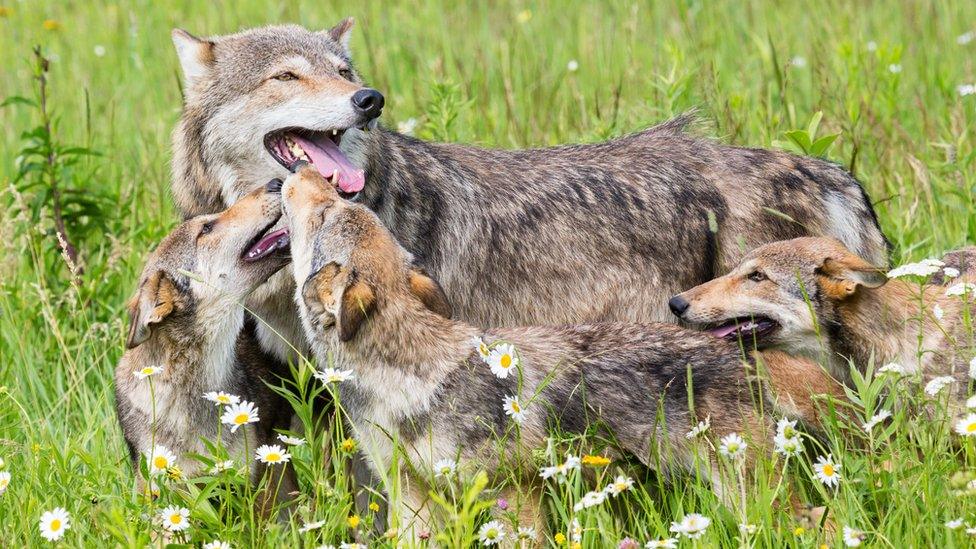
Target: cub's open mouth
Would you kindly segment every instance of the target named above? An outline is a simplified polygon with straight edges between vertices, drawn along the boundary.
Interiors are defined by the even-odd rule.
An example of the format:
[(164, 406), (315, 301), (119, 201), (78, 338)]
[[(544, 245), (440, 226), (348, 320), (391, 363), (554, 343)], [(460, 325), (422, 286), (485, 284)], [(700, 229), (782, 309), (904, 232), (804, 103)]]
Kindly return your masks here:
[(354, 166), (340, 149), (339, 144), (346, 130), (338, 129), (323, 131), (316, 131), (300, 128), (287, 128), (267, 134), (264, 140), (266, 148), (275, 160), (291, 171), (297, 162), (304, 161), (313, 165), (321, 175), (335, 184), (342, 198), (353, 199), (361, 192), (365, 185), (364, 171)]
[(290, 234), (288, 228), (284, 228), (274, 229), (281, 217), (280, 216), (266, 226), (248, 243), (242, 256), (243, 261), (249, 263), (256, 262), (269, 256), (279, 251), (288, 251), (290, 244)]
[(734, 340), (741, 338), (753, 338), (758, 339), (771, 334), (780, 328), (780, 325), (775, 321), (767, 317), (759, 316), (752, 317), (740, 317), (729, 320), (713, 326), (704, 328), (706, 332), (721, 339)]

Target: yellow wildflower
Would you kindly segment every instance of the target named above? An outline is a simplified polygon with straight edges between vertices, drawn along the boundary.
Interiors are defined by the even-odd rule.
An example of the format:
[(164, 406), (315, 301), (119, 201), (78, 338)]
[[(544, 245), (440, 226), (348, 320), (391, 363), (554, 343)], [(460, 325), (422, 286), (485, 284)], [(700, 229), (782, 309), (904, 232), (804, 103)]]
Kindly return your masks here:
[(341, 449), (346, 452), (351, 452), (355, 450), (357, 445), (355, 440), (351, 438), (347, 438), (341, 442)]
[(565, 544), (566, 540), (566, 536), (562, 533), (560, 532), (555, 534), (554, 539), (557, 545), (561, 545)]
[(360, 517), (357, 515), (352, 515), (347, 518), (347, 523), (351, 529), (355, 529), (358, 527), (361, 521)]
[(52, 31), (61, 30), (62, 26), (58, 21), (50, 19), (46, 19), (42, 24), (42, 25), (45, 30)]
[(602, 467), (607, 465), (611, 463), (611, 459), (603, 456), (595, 455), (584, 455), (582, 458), (582, 464), (593, 467)]

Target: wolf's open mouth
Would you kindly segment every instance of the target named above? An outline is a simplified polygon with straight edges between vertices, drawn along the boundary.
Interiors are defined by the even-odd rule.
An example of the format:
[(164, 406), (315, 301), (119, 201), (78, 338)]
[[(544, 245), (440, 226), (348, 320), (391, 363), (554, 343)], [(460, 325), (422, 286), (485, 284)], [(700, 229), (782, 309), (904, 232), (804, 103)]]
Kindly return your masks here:
[(281, 218), (280, 216), (266, 226), (248, 243), (242, 256), (242, 260), (249, 263), (258, 261), (280, 250), (288, 250), (290, 243), (290, 234), (288, 228), (281, 228), (276, 230), (272, 230)]
[(740, 338), (752, 337), (757, 339), (775, 332), (780, 326), (777, 322), (767, 317), (757, 316), (752, 317), (741, 317), (732, 319), (724, 322), (716, 326), (706, 329), (707, 333), (722, 339), (734, 340)]
[(265, 138), (265, 147), (276, 161), (289, 170), (299, 161), (304, 161), (313, 165), (321, 175), (335, 184), (341, 197), (348, 199), (355, 198), (365, 185), (364, 171), (354, 166), (340, 149), (339, 144), (345, 130), (314, 131), (300, 128), (287, 128), (268, 134)]

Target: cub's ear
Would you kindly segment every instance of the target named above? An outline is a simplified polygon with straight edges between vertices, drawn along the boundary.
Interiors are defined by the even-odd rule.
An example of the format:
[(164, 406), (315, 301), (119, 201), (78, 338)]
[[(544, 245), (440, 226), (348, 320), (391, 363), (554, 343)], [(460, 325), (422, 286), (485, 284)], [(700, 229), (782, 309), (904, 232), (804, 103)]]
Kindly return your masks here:
[(859, 257), (852, 254), (838, 259), (827, 258), (817, 272), (821, 277), (821, 286), (827, 296), (836, 299), (845, 299), (851, 296), (856, 292), (858, 287), (873, 289), (883, 286), (889, 280), (883, 271), (869, 264)]
[(419, 268), (414, 267), (409, 271), (408, 280), (411, 293), (421, 301), (428, 309), (437, 314), (446, 318), (451, 318), (453, 313), (452, 307), (440, 285)]
[(131, 349), (143, 343), (150, 337), (153, 327), (161, 322), (174, 311), (180, 297), (178, 289), (171, 279), (162, 271), (157, 271), (147, 279), (127, 305), (130, 318), (130, 325), (125, 348)]
[(340, 342), (349, 342), (357, 333), (370, 314), (376, 309), (376, 296), (374, 290), (366, 283), (358, 279), (357, 272), (353, 271), (349, 274), (346, 287), (343, 291), (340, 304), (338, 329)]
[(184, 30), (176, 28), (172, 32), (172, 39), (176, 49), (184, 77), (187, 90), (191, 89), (200, 79), (208, 75), (213, 66), (215, 61), (213, 49), (214, 42), (198, 38)]
[(341, 271), (337, 262), (331, 262), (308, 277), (303, 285), (301, 293), (302, 299), (312, 320), (317, 324), (317, 328), (322, 329), (329, 328), (335, 324), (335, 301), (333, 297), (333, 291), (335, 280)]
[(349, 41), (351, 37), (351, 31), (355, 21), (353, 17), (348, 17), (343, 20), (327, 31), (327, 35), (342, 46), (344, 50), (349, 51)]

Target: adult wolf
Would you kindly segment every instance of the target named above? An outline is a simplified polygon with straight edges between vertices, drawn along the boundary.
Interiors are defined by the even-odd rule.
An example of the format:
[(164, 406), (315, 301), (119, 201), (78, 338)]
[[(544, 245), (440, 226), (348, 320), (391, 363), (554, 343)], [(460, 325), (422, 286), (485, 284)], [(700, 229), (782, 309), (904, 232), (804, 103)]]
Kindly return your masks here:
[[(185, 108), (175, 136), (173, 195), (185, 216), (218, 211), (254, 187), (288, 174), (288, 167), (300, 159), (309, 161), (344, 193), (373, 209), (424, 269), (441, 283), (459, 318), (477, 325), (516, 325), (599, 321), (674, 321), (666, 306), (669, 296), (728, 271), (750, 249), (767, 242), (807, 235), (829, 235), (875, 264), (886, 265), (886, 243), (871, 204), (858, 182), (842, 169), (825, 161), (774, 151), (727, 146), (684, 133), (687, 117), (603, 143), (515, 151), (423, 142), (382, 128), (368, 131), (383, 108), (382, 94), (365, 86), (352, 64), (348, 44), (352, 23), (349, 18), (328, 31), (313, 32), (297, 26), (272, 26), (201, 40), (177, 29), (173, 35), (185, 77)], [(251, 299), (256, 312), (297, 345), (303, 338), (285, 276)], [(265, 330), (261, 343), (285, 357), (287, 349)]]

